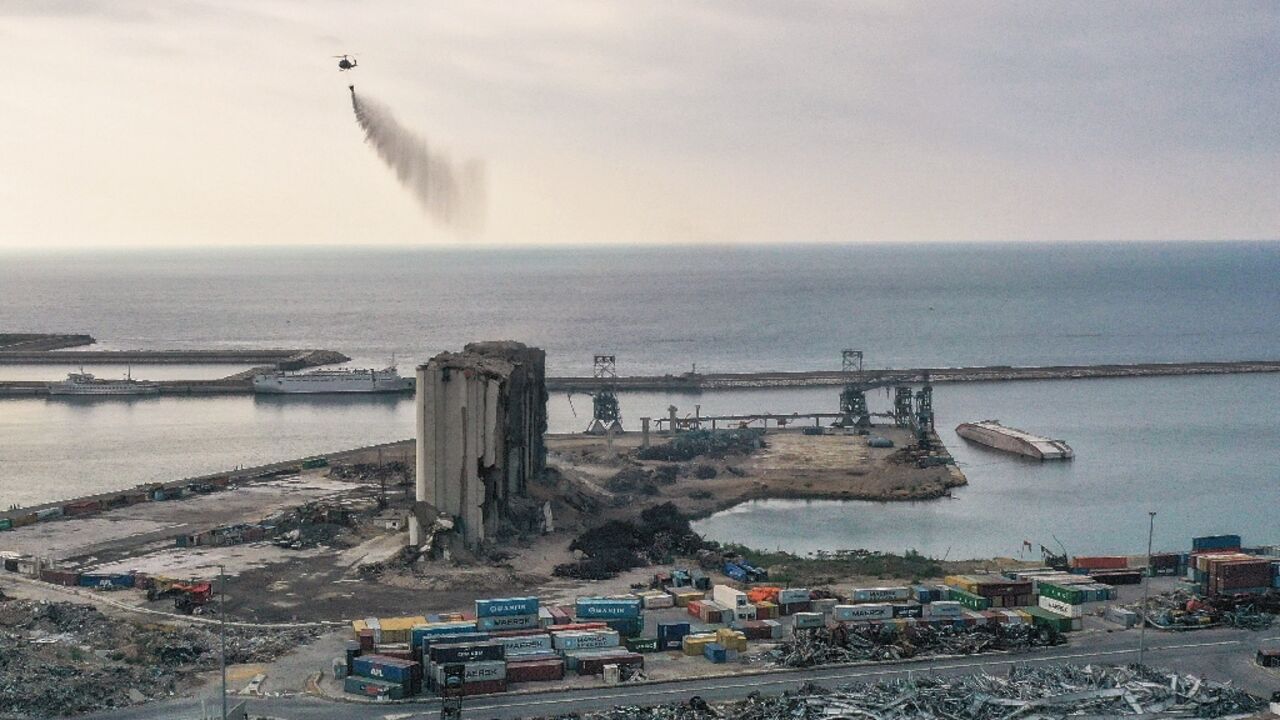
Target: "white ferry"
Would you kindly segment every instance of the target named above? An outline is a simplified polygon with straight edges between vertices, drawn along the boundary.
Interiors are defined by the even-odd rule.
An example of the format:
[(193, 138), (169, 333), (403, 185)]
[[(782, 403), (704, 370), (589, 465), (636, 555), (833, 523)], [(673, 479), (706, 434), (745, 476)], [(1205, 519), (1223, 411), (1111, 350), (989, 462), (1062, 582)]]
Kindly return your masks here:
[(963, 423), (956, 427), (956, 433), (962, 438), (1003, 451), (1019, 454), (1039, 460), (1070, 460), (1073, 456), (1073, 450), (1066, 442), (1042, 437), (1014, 428), (1006, 427), (993, 419), (972, 423)]
[(154, 382), (133, 380), (130, 373), (122, 380), (108, 380), (96, 378), (93, 374), (82, 372), (69, 373), (67, 380), (49, 384), (49, 395), (54, 396), (133, 396), (158, 394), (159, 386)]
[(380, 393), (406, 392), (414, 388), (414, 379), (400, 376), (396, 368), (392, 366), (381, 370), (368, 369), (320, 370), (303, 373), (292, 373), (281, 371), (254, 374), (252, 384), (255, 393), (272, 394)]

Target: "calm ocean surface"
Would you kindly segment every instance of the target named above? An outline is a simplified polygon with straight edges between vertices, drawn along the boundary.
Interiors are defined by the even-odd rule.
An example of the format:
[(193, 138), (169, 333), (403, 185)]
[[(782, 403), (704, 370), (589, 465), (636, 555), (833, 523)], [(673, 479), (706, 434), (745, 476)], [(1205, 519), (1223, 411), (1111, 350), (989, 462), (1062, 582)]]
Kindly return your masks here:
[[(283, 250), (0, 255), (0, 331), (91, 332), (103, 348), (322, 347), (344, 351), (363, 366), (395, 360), (403, 368), (474, 339), (512, 338), (543, 346), (554, 374), (586, 374), (593, 352), (616, 352), (623, 374), (700, 371), (838, 367), (841, 347), (863, 348), (869, 367), (1073, 363), (1280, 358), (1280, 245), (1276, 244), (1180, 244), (1172, 245), (1089, 245), (391, 251)], [(939, 425), (971, 481), (953, 500), (897, 505), (774, 502), (751, 504), (703, 522), (710, 536), (805, 551), (819, 547), (914, 548), (951, 557), (1016, 553), (1023, 539), (1051, 544), (1054, 534), (1074, 553), (1138, 548), (1148, 507), (1160, 510), (1156, 535), (1176, 547), (1192, 532), (1241, 531), (1249, 542), (1280, 542), (1276, 514), (1280, 509), (1280, 376), (1239, 376), (947, 386), (937, 388)], [(412, 436), (413, 415), (407, 399), (154, 398), (91, 403), (24, 399), (0, 400), (0, 506), (44, 500)], [(641, 394), (622, 398), (625, 416), (659, 415), (669, 403), (706, 412), (807, 411), (835, 407), (833, 389), (717, 393), (698, 398)], [(949, 431), (957, 422), (989, 417), (1069, 440), (1079, 455), (1070, 465), (1034, 465), (966, 445)], [(550, 409), (553, 431), (584, 426), (589, 400), (557, 396)], [(211, 377), (224, 373), (212, 367), (134, 366), (135, 378)], [(67, 368), (0, 368), (0, 379), (60, 376)], [(122, 368), (85, 368), (104, 376), (123, 373)]]

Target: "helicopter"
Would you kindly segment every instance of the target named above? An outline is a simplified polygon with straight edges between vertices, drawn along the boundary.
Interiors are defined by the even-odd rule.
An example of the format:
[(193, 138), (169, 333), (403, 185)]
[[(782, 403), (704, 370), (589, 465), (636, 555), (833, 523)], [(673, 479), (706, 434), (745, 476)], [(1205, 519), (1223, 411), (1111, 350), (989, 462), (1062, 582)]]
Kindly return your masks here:
[(339, 58), (338, 67), (340, 71), (345, 71), (357, 67), (358, 62), (348, 55), (344, 54), (339, 56), (331, 56), (335, 58)]

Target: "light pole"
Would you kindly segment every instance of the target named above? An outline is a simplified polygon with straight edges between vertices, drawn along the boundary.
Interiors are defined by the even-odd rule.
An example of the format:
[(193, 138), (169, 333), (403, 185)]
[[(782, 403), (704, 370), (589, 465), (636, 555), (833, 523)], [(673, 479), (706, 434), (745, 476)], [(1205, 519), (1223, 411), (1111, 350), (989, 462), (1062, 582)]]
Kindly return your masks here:
[(1145, 637), (1149, 608), (1148, 604), (1151, 576), (1152, 552), (1154, 525), (1154, 519), (1158, 513), (1154, 511), (1149, 511), (1149, 529), (1146, 577), (1144, 583), (1143, 601), (1141, 606), (1140, 629), (1139, 660), (1139, 666), (1145, 663)]
[(226, 642), (225, 584), (226, 585), (225, 569), (224, 565), (219, 565), (219, 600), (220, 634), (220, 656), (222, 720), (227, 720), (228, 711), (227, 704)]

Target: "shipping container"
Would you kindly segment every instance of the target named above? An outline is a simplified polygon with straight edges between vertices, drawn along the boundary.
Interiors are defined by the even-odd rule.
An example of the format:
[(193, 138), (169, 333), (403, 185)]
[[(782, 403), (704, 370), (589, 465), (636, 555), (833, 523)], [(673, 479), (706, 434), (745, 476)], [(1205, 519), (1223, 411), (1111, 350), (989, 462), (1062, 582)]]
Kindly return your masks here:
[(717, 642), (711, 642), (704, 645), (703, 650), (704, 657), (714, 663), (724, 663), (727, 659), (727, 648)]
[(503, 643), (491, 640), (487, 642), (451, 645), (433, 645), (427, 652), (427, 656), (432, 663), (442, 664), (447, 663), (464, 663), (484, 661), (494, 661), (506, 659), (506, 647)]
[(704, 593), (696, 590), (669, 588), (667, 593), (672, 596), (675, 607), (686, 607), (692, 602), (700, 600), (704, 598)]
[(1057, 614), (1039, 607), (1026, 608), (1025, 612), (1031, 615), (1035, 625), (1052, 627), (1060, 632), (1067, 632), (1071, 630), (1073, 625), (1072, 618)]
[(476, 621), (477, 629), (482, 632), (490, 632), (516, 630), (536, 629), (541, 627), (536, 611), (534, 614), (524, 615), (511, 615), (478, 617)]
[(552, 634), (554, 648), (559, 651), (588, 650), (620, 646), (620, 635), (614, 630), (597, 630), (595, 631), (576, 631), (556, 632)]
[(537, 615), (539, 608), (539, 600), (535, 597), (515, 597), (517, 598), (479, 599), (475, 601), (475, 614), (478, 619), (489, 617), (514, 616), (522, 616)]
[(376, 654), (368, 655), (362, 654), (354, 659), (351, 669), (351, 673), (358, 676), (400, 683), (407, 683), (406, 688), (411, 688), (410, 684), (422, 679), (422, 668), (420, 663)]
[(825, 618), (821, 613), (803, 612), (792, 614), (792, 623), (793, 629), (811, 629), (825, 627)]
[(360, 695), (366, 697), (393, 700), (403, 699), (408, 693), (402, 684), (364, 677), (352, 676), (347, 676), (344, 681), (344, 692), (351, 694)]
[(523, 635), (503, 636), (492, 637), (493, 641), (504, 646), (507, 659), (511, 659), (523, 655), (536, 653), (551, 652), (553, 648), (551, 635), (545, 633)]
[(991, 605), (991, 599), (966, 591), (962, 589), (953, 587), (950, 593), (950, 600), (958, 602), (968, 609), (978, 611), (989, 609)]
[(814, 599), (810, 601), (810, 610), (813, 612), (820, 612), (824, 614), (830, 614), (834, 608), (840, 601), (834, 598), (821, 598), (819, 599)]
[(563, 680), (565, 673), (565, 664), (562, 658), (528, 661), (520, 661), (510, 660), (507, 664), (507, 683), (556, 681)]
[[(464, 686), (469, 683), (491, 682), (498, 681), (505, 682), (507, 677), (507, 663), (503, 661), (480, 661), (463, 663), (463, 680)], [(444, 664), (437, 664), (434, 668), (432, 676), (433, 687), (439, 689), (444, 684), (445, 668)]]
[(674, 597), (666, 593), (652, 592), (641, 594), (642, 602), (644, 609), (658, 609), (671, 608), (675, 606)]
[(13, 529), (13, 521), (9, 518), (0, 518), (0, 531), (7, 531)]
[(585, 657), (580, 657), (575, 671), (581, 676), (602, 674), (604, 665), (616, 665), (620, 668), (644, 668), (644, 656), (637, 653), (620, 653), (606, 657), (599, 657), (595, 656)]
[(69, 517), (77, 517), (95, 514), (101, 511), (102, 505), (99, 500), (82, 500), (68, 503), (63, 506), (63, 515)]
[(97, 589), (111, 590), (125, 588), (132, 588), (134, 584), (134, 576), (130, 574), (92, 573), (85, 573), (80, 575), (77, 584), (82, 587), (87, 587)]
[(1096, 571), (1089, 573), (1089, 577), (1094, 581), (1111, 585), (1133, 585), (1140, 584), (1144, 573), (1137, 571)]
[(1139, 618), (1135, 612), (1121, 607), (1113, 606), (1108, 606), (1104, 613), (1104, 619), (1111, 622), (1118, 624), (1125, 628), (1130, 628), (1136, 626)]
[(803, 612), (811, 612), (811, 601), (798, 602), (782, 604), (778, 605), (779, 616), (788, 616)]
[(738, 608), (747, 606), (749, 604), (747, 593), (737, 589), (724, 585), (714, 585), (712, 588), (711, 598), (717, 603), (729, 608)]
[(855, 605), (836, 605), (831, 615), (836, 622), (862, 622), (872, 620), (890, 619), (894, 616), (892, 606), (887, 604), (859, 604)]
[(778, 591), (778, 604), (783, 605), (791, 605), (810, 602), (811, 594), (808, 589), (800, 588), (785, 588)]
[(575, 604), (575, 617), (582, 619), (607, 619), (640, 618), (642, 613), (642, 604), (639, 598), (579, 598)]
[(686, 622), (679, 623), (659, 623), (657, 628), (659, 648), (663, 650), (675, 649), (679, 648), (683, 637), (690, 633), (690, 624)]
[(640, 635), (644, 632), (644, 621), (639, 617), (634, 619), (615, 619), (606, 621), (606, 625), (611, 629), (616, 631), (623, 637), (632, 637)]
[(50, 507), (36, 510), (34, 514), (38, 522), (41, 522), (61, 518), (63, 515), (63, 507)]
[(709, 643), (715, 642), (715, 637), (714, 633), (698, 633), (696, 634), (688, 634), (683, 637), (681, 641), (681, 649), (686, 656), (697, 656), (702, 655), (704, 647)]
[(1124, 569), (1128, 568), (1128, 556), (1077, 556), (1071, 560), (1071, 567), (1074, 569), (1089, 570), (1107, 570)]
[(923, 606), (918, 604), (910, 603), (896, 603), (892, 605), (893, 617), (898, 618), (918, 618), (923, 616)]
[(1083, 607), (1079, 604), (1073, 604), (1056, 599), (1045, 595), (1041, 595), (1038, 602), (1039, 607), (1066, 617), (1083, 617)]
[(659, 649), (658, 639), (655, 637), (630, 637), (625, 639), (624, 644), (629, 651), (637, 653), (642, 653), (657, 652)]
[(1192, 551), (1197, 552), (1234, 549), (1238, 549), (1242, 546), (1241, 536), (1233, 534), (1221, 535), (1197, 537), (1192, 539)]
[(951, 618), (960, 617), (964, 606), (959, 601), (948, 601), (938, 600), (930, 603), (928, 613), (930, 617), (945, 618)]
[[(913, 597), (912, 589), (905, 587), (877, 587), (875, 588), (856, 588), (851, 591), (850, 600), (854, 603), (905, 601)], [(929, 602), (928, 598), (920, 602)]]
[(1047, 597), (1057, 601), (1073, 605), (1079, 605), (1086, 601), (1086, 591), (1078, 587), (1065, 586), (1060, 586), (1046, 582), (1040, 582), (1037, 584), (1039, 595), (1043, 598)]
[(39, 574), (39, 579), (48, 583), (65, 586), (75, 586), (79, 584), (79, 574), (73, 571), (53, 569), (43, 569)]

